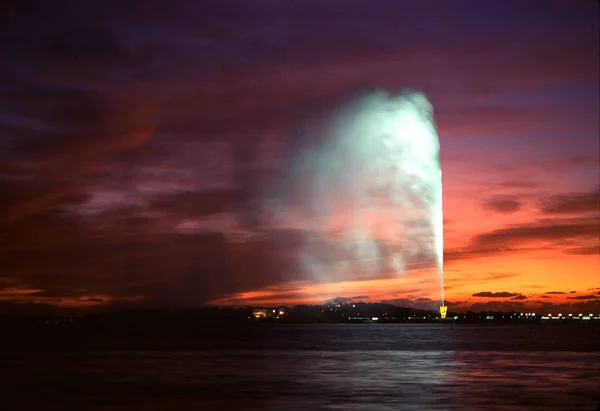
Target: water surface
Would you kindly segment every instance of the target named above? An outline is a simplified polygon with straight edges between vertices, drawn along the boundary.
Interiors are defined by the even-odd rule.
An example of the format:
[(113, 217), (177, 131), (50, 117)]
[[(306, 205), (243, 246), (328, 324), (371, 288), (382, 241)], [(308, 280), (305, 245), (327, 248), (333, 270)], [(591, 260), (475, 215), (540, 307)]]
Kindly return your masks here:
[(345, 410), (386, 411), (413, 410), (595, 410), (600, 400), (600, 328), (583, 326), (523, 326), (371, 324), (288, 325), (274, 324), (200, 329), (192, 335), (155, 335), (156, 344), (146, 336), (142, 349), (107, 349), (101, 345), (83, 350), (6, 353), (2, 354), (3, 404), (13, 404), (7, 410), (190, 410)]

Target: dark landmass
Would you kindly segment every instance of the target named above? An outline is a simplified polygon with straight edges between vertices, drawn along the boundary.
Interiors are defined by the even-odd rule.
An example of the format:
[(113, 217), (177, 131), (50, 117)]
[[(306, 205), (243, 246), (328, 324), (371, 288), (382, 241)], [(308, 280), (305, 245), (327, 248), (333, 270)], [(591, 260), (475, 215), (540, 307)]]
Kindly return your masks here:
[(448, 313), (448, 319), (442, 320), (437, 312), (396, 306), (382, 303), (357, 303), (353, 304), (303, 305), (292, 307), (259, 307), (229, 308), (209, 307), (193, 310), (155, 310), (123, 311), (99, 314), (88, 314), (77, 316), (0, 316), (0, 327), (2, 334), (0, 349), (9, 350), (54, 350), (169, 349), (207, 349), (216, 341), (220, 341), (218, 348), (226, 348), (229, 341), (237, 344), (249, 332), (254, 339), (264, 326), (270, 324), (335, 323), (368, 323), (373, 325), (399, 323), (444, 325), (461, 324), (475, 324), (584, 325), (589, 326), (600, 325), (600, 317), (564, 317), (557, 320), (525, 313), (509, 312)]

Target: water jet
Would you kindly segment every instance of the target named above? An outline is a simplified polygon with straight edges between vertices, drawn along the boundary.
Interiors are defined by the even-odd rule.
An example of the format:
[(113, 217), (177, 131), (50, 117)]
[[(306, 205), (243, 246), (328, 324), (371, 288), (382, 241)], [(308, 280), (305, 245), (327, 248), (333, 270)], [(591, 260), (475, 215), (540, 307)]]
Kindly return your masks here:
[(444, 291), (442, 183), (439, 155), (440, 147), (433, 116), (433, 108), (422, 92), (407, 92), (396, 95), (383, 91), (375, 91), (355, 99), (341, 108), (317, 138), (308, 139), (294, 155), (276, 203), (281, 207), (273, 211), (281, 217), (283, 208), (291, 218), (287, 221), (301, 221), (307, 233), (302, 245), (300, 264), (305, 274), (318, 282), (332, 283), (359, 279), (363, 280), (392, 276), (401, 276), (414, 269), (432, 268), (438, 273), (441, 292), (440, 314), (445, 317)]

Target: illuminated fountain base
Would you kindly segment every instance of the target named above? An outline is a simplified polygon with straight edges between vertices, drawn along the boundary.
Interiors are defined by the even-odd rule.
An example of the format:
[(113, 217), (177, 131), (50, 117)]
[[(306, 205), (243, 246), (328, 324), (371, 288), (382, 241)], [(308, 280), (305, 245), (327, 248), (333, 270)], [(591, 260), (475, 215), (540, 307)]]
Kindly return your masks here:
[(447, 314), (447, 306), (442, 305), (442, 306), (439, 307), (440, 315), (442, 319), (445, 319)]

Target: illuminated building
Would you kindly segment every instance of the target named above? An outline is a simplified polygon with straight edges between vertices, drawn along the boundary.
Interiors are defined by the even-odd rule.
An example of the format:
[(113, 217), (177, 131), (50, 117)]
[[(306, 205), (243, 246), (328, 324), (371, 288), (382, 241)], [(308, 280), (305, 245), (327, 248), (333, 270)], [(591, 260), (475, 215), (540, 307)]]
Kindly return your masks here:
[(278, 308), (252, 308), (252, 317), (256, 319), (266, 319), (270, 318), (279, 319), (280, 317), (285, 315), (285, 309), (282, 307)]
[(254, 318), (258, 319), (262, 319), (267, 318), (267, 310), (265, 309), (258, 308), (254, 308), (252, 313)]

